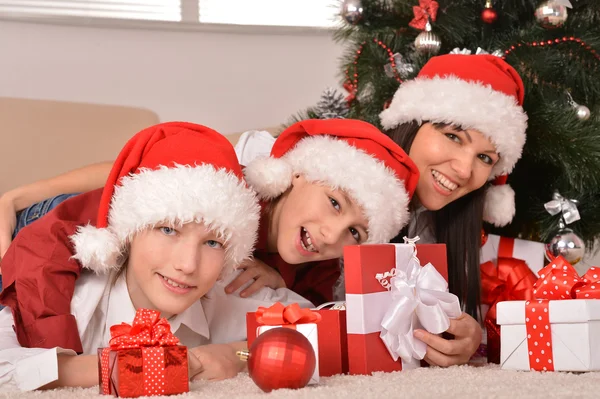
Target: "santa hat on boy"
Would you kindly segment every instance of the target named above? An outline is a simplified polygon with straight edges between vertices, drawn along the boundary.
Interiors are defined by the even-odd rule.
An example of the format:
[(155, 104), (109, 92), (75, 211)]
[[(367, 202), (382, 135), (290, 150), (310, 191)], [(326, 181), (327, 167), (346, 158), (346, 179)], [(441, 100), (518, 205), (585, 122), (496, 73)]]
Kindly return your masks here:
[(486, 136), (495, 145), (500, 157), (493, 170), (489, 180), (494, 180), (494, 185), (487, 190), (484, 214), (484, 220), (500, 227), (510, 223), (515, 214), (514, 191), (506, 182), (507, 176), (520, 158), (526, 138), (527, 116), (522, 107), (524, 96), (523, 82), (515, 69), (500, 58), (492, 55), (472, 55), (450, 54), (431, 58), (421, 70), (415, 79), (402, 83), (395, 94), (389, 107), (380, 114), (382, 126), (387, 130), (411, 121), (453, 124), (464, 129), (476, 129)]
[(409, 220), (408, 204), (416, 187), (419, 175), (417, 167), (396, 143), (372, 125), (362, 121), (332, 119), (328, 120), (307, 120), (294, 124), (283, 132), (277, 139), (271, 151), (271, 156), (256, 159), (248, 164), (244, 171), (247, 182), (263, 199), (272, 199), (281, 195), (290, 187), (295, 174), (301, 174), (310, 182), (322, 183), (330, 187), (343, 190), (361, 206), (368, 221), (368, 243), (381, 243), (390, 241)]
[(224, 136), (209, 128), (189, 123), (174, 122), (156, 125), (137, 133), (123, 148), (114, 164), (104, 188), (101, 199), (96, 226), (89, 225), (80, 227), (76, 233), (70, 237), (74, 245), (75, 259), (79, 260), (83, 267), (99, 272), (103, 272), (120, 268), (124, 262), (129, 241), (138, 232), (161, 223), (176, 226), (191, 222), (202, 222), (225, 240), (226, 262), (224, 273), (229, 271), (251, 255), (257, 235), (260, 208), (255, 194), (244, 182), (242, 171), (232, 146)]

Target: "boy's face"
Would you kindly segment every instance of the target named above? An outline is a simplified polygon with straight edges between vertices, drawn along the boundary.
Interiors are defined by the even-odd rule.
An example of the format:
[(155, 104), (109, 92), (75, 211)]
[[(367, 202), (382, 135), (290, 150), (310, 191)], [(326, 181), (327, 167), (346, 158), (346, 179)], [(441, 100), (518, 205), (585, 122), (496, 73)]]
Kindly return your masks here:
[(160, 311), (164, 318), (183, 312), (211, 289), (221, 273), (225, 260), (225, 250), (222, 239), (202, 224), (189, 223), (179, 227), (172, 228), (165, 224), (148, 229), (135, 235), (131, 243), (128, 264), (126, 273), (128, 290), (135, 308), (147, 308)]
[(293, 180), (292, 188), (281, 200), (279, 207), (275, 213), (275, 230), (277, 234), (277, 251), (284, 261), (291, 264), (296, 264), (338, 258), (343, 255), (343, 247), (347, 245), (353, 245), (364, 242), (368, 239), (367, 227), (368, 222), (359, 206), (341, 190), (333, 190), (325, 186), (309, 182), (302, 176), (296, 176)]

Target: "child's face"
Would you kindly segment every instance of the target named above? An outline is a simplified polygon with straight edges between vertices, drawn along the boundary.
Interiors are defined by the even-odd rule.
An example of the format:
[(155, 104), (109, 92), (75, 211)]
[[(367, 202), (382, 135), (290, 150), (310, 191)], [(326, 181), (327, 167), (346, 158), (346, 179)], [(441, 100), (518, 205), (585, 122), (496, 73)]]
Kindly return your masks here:
[(416, 136), (409, 152), (409, 156), (416, 164), (420, 172), (420, 176), (416, 190), (417, 197), (423, 206), (429, 210), (437, 210), (471, 192), (481, 187), (486, 183), (499, 156), (490, 140), (478, 131), (470, 129), (465, 131), (460, 130), (453, 126), (437, 127), (430, 123), (426, 123), (421, 127)]
[(364, 216), (361, 208), (341, 190), (333, 190), (328, 187), (309, 182), (302, 176), (297, 176), (293, 178), (292, 189), (280, 200), (280, 204), (274, 213), (275, 230), (277, 234), (277, 251), (286, 263), (294, 264), (338, 258), (342, 256), (344, 246), (357, 244), (368, 240), (367, 231), (368, 221)]
[(221, 273), (225, 260), (225, 251), (222, 240), (202, 224), (189, 223), (180, 227), (172, 228), (167, 225), (158, 225), (137, 234), (132, 240), (127, 268), (127, 286), (133, 303), (136, 308), (148, 308), (160, 311), (164, 317), (181, 313), (204, 295), (211, 289)]

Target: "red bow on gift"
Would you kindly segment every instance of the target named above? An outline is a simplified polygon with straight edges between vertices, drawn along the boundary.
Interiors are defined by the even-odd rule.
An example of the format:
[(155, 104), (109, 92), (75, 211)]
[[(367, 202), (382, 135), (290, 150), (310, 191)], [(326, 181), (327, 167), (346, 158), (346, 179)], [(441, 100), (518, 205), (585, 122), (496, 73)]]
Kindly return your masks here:
[(487, 358), (489, 363), (500, 363), (500, 328), (496, 323), (496, 306), (498, 302), (514, 300), (528, 300), (533, 298), (532, 290), (536, 281), (536, 277), (524, 261), (510, 257), (499, 257), (497, 261), (497, 267), (491, 262), (485, 262), (480, 267), (481, 272), (482, 302), (490, 306), (485, 318), (485, 325), (487, 333)]
[(431, 0), (419, 0), (419, 6), (413, 6), (414, 19), (409, 23), (409, 26), (421, 30), (425, 29), (425, 27), (429, 19), (433, 22), (436, 22), (437, 13), (439, 6), (438, 2)]
[(533, 295), (532, 290), (536, 281), (536, 277), (527, 265), (525, 261), (513, 258), (501, 258), (497, 259), (497, 268), (491, 261), (483, 263), (480, 267), (481, 271), (482, 303), (490, 306), (485, 318), (496, 322), (496, 304), (501, 301), (520, 300), (528, 300), (533, 299)]
[(147, 309), (139, 309), (136, 313), (132, 326), (126, 323), (122, 323), (118, 325), (111, 326), (110, 331), (111, 335), (111, 339), (109, 343), (112, 350), (121, 349), (136, 348), (154, 346), (164, 346), (175, 345), (179, 343), (179, 339), (170, 332), (170, 325), (165, 318), (160, 318), (160, 312)]
[(268, 308), (259, 307), (256, 313), (256, 320), (261, 325), (278, 325), (295, 324), (316, 323), (321, 320), (321, 315), (318, 313), (305, 308), (300, 308), (297, 303), (286, 306), (278, 302)]
[(591, 267), (584, 276), (580, 277), (574, 267), (561, 256), (559, 256), (546, 266), (539, 272), (540, 277), (535, 284), (532, 291), (535, 299), (552, 300), (575, 299), (600, 299), (600, 270), (595, 267)]

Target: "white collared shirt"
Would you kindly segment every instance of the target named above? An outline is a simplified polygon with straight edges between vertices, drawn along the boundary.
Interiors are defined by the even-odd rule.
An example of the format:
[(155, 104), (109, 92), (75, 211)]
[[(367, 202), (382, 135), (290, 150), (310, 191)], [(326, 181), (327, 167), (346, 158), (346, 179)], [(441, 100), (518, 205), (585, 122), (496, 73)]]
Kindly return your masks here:
[[(273, 290), (265, 287), (249, 298), (241, 298), (237, 293), (225, 295), (224, 288), (237, 274), (233, 274), (228, 279), (218, 282), (208, 294), (182, 313), (169, 319), (171, 330), (180, 340), (181, 344), (191, 348), (207, 344), (246, 341), (246, 313), (254, 311), (260, 306), (269, 306), (278, 301), (287, 304), (297, 302), (302, 307), (313, 307), (311, 303), (288, 289)], [(129, 296), (124, 273), (112, 286), (113, 276), (82, 272), (76, 284), (73, 298), (71, 302), (71, 313), (75, 316), (85, 355), (96, 354), (98, 348), (107, 346), (110, 339), (110, 326), (124, 322), (131, 324), (135, 315), (135, 309)], [(4, 308), (0, 313), (0, 391), (17, 391), (34, 390), (58, 379), (57, 353), (65, 353), (75, 355), (73, 351), (60, 348), (46, 349), (20, 347), (13, 329), (13, 317), (9, 308)]]

